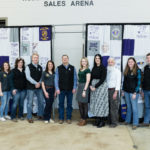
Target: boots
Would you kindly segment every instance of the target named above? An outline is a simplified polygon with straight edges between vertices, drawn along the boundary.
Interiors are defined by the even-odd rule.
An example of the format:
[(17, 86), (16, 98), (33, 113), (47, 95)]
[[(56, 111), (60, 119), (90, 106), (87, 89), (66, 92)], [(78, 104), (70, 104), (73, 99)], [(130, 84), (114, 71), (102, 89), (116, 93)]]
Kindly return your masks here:
[(86, 120), (82, 120), (81, 123), (80, 121), (78, 125), (81, 126), (85, 126), (86, 124)]
[(104, 122), (103, 118), (99, 117), (101, 118), (98, 118), (98, 121), (97, 128), (101, 128), (101, 127), (105, 126), (105, 122)]

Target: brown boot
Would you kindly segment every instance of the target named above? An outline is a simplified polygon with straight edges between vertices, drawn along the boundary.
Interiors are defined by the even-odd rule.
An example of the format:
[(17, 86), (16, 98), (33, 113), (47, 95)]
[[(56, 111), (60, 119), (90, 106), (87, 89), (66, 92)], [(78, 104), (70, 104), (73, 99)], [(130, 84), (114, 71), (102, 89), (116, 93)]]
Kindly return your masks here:
[(34, 123), (35, 122), (31, 119), (28, 119), (29, 124), (30, 123)]
[(82, 120), (82, 122), (78, 125), (81, 126), (85, 126), (86, 124), (86, 120)]
[(80, 125), (83, 120), (84, 119), (80, 119), (80, 121), (76, 124), (79, 125)]

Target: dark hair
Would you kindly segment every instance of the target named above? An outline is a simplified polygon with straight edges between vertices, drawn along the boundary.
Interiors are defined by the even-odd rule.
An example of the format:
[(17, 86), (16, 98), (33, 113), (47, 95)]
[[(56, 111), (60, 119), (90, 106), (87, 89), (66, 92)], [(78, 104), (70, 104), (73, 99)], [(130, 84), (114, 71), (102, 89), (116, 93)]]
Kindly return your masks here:
[(145, 56), (150, 56), (150, 53), (149, 53)]
[(135, 76), (137, 73), (137, 71), (139, 68), (134, 57), (129, 57), (125, 68), (124, 75), (127, 76), (127, 75), (130, 70), (129, 66), (128, 65), (129, 60), (133, 60), (134, 62), (135, 63), (132, 71)]
[(4, 65), (5, 63), (8, 64), (8, 72), (10, 72), (10, 64), (8, 62), (4, 62), (2, 66), (2, 71), (4, 71)]
[(55, 65), (53, 61), (49, 60), (46, 65), (45, 73), (46, 72), (48, 72), (48, 64), (51, 63), (53, 64), (52, 73), (54, 73), (55, 69)]
[(103, 65), (102, 62), (102, 56), (100, 54), (96, 54), (94, 57), (94, 67), (98, 66), (97, 65), (95, 61), (95, 58), (98, 56), (100, 59), (100, 64)]
[(23, 66), (22, 67), (24, 71), (25, 69), (25, 63), (24, 59), (20, 58), (17, 58), (15, 61), (15, 68), (18, 68), (18, 64), (21, 60), (23, 62)]

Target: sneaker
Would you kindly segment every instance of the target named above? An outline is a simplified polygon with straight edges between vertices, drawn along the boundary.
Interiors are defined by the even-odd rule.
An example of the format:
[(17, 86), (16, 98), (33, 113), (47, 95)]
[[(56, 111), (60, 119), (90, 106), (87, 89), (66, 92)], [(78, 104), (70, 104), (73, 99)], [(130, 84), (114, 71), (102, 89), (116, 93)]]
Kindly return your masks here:
[(50, 118), (50, 123), (55, 123), (55, 121), (51, 119)]
[(19, 120), (23, 121), (24, 119), (24, 117), (20, 117)]
[(117, 124), (114, 123), (112, 124), (108, 127), (113, 128), (117, 127)]
[(137, 126), (133, 125), (132, 128), (132, 130), (136, 130), (137, 128)]
[(3, 117), (2, 118), (1, 116), (0, 121), (4, 121), (3, 122), (7, 120)]
[(11, 117), (7, 115), (6, 117), (5, 115), (5, 119), (11, 120)]
[(71, 120), (67, 120), (67, 123), (70, 124), (72, 123)]
[(43, 122), (46, 124), (48, 124), (50, 122), (46, 120), (46, 121)]

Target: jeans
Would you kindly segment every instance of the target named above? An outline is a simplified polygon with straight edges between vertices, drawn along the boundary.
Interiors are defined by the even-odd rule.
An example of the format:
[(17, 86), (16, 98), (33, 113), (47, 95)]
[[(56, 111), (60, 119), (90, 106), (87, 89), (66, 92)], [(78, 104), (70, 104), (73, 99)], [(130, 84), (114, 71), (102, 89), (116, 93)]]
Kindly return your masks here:
[(19, 109), (18, 118), (24, 117), (23, 116), (23, 112), (24, 102), (26, 95), (26, 90), (17, 90), (16, 94), (14, 95), (13, 96), (13, 101), (11, 113), (11, 119), (17, 118), (16, 117), (16, 109), (19, 102)]
[(125, 122), (130, 123), (131, 122), (131, 118), (133, 114), (133, 125), (137, 126), (139, 124), (138, 111), (138, 100), (139, 94), (137, 94), (135, 99), (132, 99), (133, 94), (131, 93), (125, 92), (125, 98), (127, 106), (127, 112)]
[(59, 118), (60, 120), (64, 120), (64, 101), (66, 96), (67, 98), (67, 111), (66, 109), (67, 115), (67, 120), (71, 120), (72, 114), (72, 101), (73, 95), (72, 91), (61, 91), (59, 95)]
[(33, 101), (34, 93), (37, 97), (38, 105), (38, 114), (36, 114), (40, 117), (43, 117), (44, 107), (44, 99), (42, 89), (35, 89), (31, 90), (27, 90), (27, 119), (32, 119), (32, 111)]
[(144, 94), (145, 104), (145, 110), (144, 119), (144, 123), (150, 123), (150, 91), (144, 90)]
[(9, 91), (4, 91), (3, 94), (3, 96), (1, 96), (1, 100), (0, 113), (0, 117), (4, 117), (4, 115), (7, 116), (8, 114), (9, 107), (9, 103), (11, 96), (11, 92)]
[(45, 120), (49, 121), (51, 117), (52, 105), (54, 101), (54, 96), (55, 88), (49, 88), (45, 90), (48, 92), (49, 96), (49, 98), (46, 98), (45, 96), (46, 107), (45, 105), (44, 114), (44, 120)]

